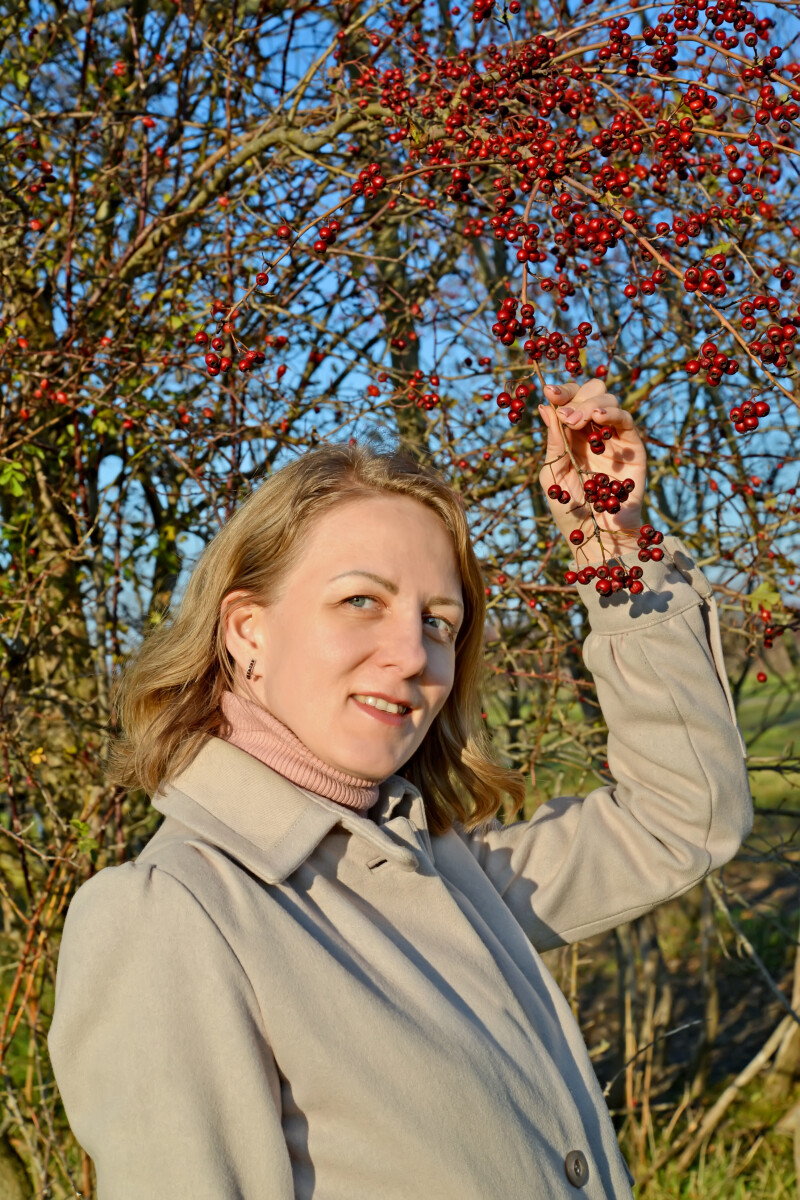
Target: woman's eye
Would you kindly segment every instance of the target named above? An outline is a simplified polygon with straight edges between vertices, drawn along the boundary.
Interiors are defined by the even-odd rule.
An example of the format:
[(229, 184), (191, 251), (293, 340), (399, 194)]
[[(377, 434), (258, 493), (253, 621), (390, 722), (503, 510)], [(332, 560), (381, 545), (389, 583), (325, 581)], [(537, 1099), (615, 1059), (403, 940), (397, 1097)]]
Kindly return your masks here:
[[(433, 612), (422, 613), (422, 620), (435, 622), (432, 626), (427, 626), (445, 635), (448, 641), (455, 641), (456, 633), (456, 626), (445, 617), (439, 617)], [(378, 604), (378, 599), (373, 596), (350, 596), (342, 602), (354, 608), (359, 608), (363, 611), (370, 604)]]
[(360, 596), (353, 596), (348, 598), (344, 603), (351, 604), (355, 601), (372, 600), (376, 599), (374, 597), (364, 596), (358, 595)]
[(446, 634), (448, 638), (452, 638), (454, 634), (454, 627), (453, 623), (442, 617), (431, 614), (426, 614), (426, 617), (434, 621), (437, 621), (441, 623), (439, 629)]

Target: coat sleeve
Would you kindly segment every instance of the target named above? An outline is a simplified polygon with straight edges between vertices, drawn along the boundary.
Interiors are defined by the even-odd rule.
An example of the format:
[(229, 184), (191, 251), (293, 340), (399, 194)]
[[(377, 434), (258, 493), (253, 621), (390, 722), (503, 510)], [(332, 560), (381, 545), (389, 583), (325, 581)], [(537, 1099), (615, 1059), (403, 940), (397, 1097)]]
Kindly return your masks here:
[[(685, 892), (712, 870), (732, 858), (752, 826), (752, 803), (745, 761), (746, 748), (738, 725), (724, 665), (716, 604), (709, 584), (678, 539), (666, 537), (662, 562), (643, 564), (645, 589), (637, 598), (624, 591), (605, 599), (590, 586), (580, 588), (592, 625), (583, 647), (583, 660), (592, 673), (608, 731), (608, 764), (614, 782), (597, 788), (584, 797), (562, 796), (539, 807), (532, 819), (503, 826), (498, 820), (461, 835), (539, 951), (595, 935), (645, 913), (660, 903)], [(635, 554), (620, 560), (627, 566), (638, 562)]]
[(102, 870), (78, 890), (67, 914), (58, 961), (54, 1015), (48, 1039), (49, 1053), (70, 1125), (78, 1141), (95, 1162), (99, 1200), (262, 1200), (294, 1200), (291, 1166), (282, 1130), (279, 1078), (252, 988), (230, 946), (198, 901), (178, 880), (153, 865), (130, 863)]

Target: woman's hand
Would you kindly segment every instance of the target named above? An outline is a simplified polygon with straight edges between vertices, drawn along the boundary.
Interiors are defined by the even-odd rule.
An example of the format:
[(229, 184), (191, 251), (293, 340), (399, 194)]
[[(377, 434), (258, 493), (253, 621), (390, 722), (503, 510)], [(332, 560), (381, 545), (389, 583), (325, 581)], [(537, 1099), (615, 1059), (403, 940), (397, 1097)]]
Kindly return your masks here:
[[(539, 412), (548, 430), (545, 463), (538, 476), (545, 495), (554, 484), (571, 495), (568, 504), (547, 497), (557, 527), (568, 542), (574, 530), (584, 533), (584, 541), (578, 546), (570, 542), (579, 566), (603, 561), (604, 557), (595, 528), (601, 531), (606, 556), (635, 551), (638, 532), (642, 522), (642, 508), (646, 479), (646, 452), (631, 415), (620, 407), (617, 397), (606, 392), (604, 382), (595, 378), (581, 385), (574, 382), (546, 386), (545, 394), (550, 406), (539, 406)], [(635, 485), (616, 513), (594, 512), (584, 499), (583, 482), (593, 473), (606, 473), (612, 480), (631, 480)], [(589, 447), (589, 436), (603, 426), (612, 428), (613, 436), (604, 442), (605, 452), (597, 454)], [(582, 475), (578, 475), (566, 450), (565, 443)]]

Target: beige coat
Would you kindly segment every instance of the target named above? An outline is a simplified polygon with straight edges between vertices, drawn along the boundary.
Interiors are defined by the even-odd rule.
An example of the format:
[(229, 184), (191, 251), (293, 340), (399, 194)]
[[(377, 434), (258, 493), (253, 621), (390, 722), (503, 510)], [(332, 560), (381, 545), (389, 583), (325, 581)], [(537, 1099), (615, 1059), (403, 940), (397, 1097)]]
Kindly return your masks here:
[(722, 661), (716, 608), (707, 582), (674, 539), (666, 539), (684, 570), (650, 563), (644, 596), (604, 601), (583, 587), (593, 626), (583, 648), (609, 728), (608, 758), (617, 782), (540, 806), (532, 820), (430, 837), (419, 792), (397, 775), (387, 780), (368, 819), (302, 790), (251, 757), (217, 738), (153, 802), (167, 818), (136, 861), (103, 870), (78, 890), (69, 910), (60, 954), (50, 1052), (71, 1127), (96, 1164), (99, 1200), (552, 1200), (559, 1197), (631, 1198), (629, 1175), (578, 1027), (538, 952), (604, 931), (682, 893), (736, 852), (753, 819), (743, 751)]

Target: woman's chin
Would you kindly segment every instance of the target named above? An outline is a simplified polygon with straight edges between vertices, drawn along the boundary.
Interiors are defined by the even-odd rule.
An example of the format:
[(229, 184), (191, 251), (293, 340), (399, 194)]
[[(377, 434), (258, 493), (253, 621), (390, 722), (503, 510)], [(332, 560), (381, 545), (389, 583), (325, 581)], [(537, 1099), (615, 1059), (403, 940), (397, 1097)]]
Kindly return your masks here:
[(389, 758), (377, 758), (373, 755), (365, 754), (354, 754), (341, 760), (337, 760), (337, 768), (344, 773), (357, 778), (378, 784), (398, 771), (405, 759), (398, 761), (395, 757)]

